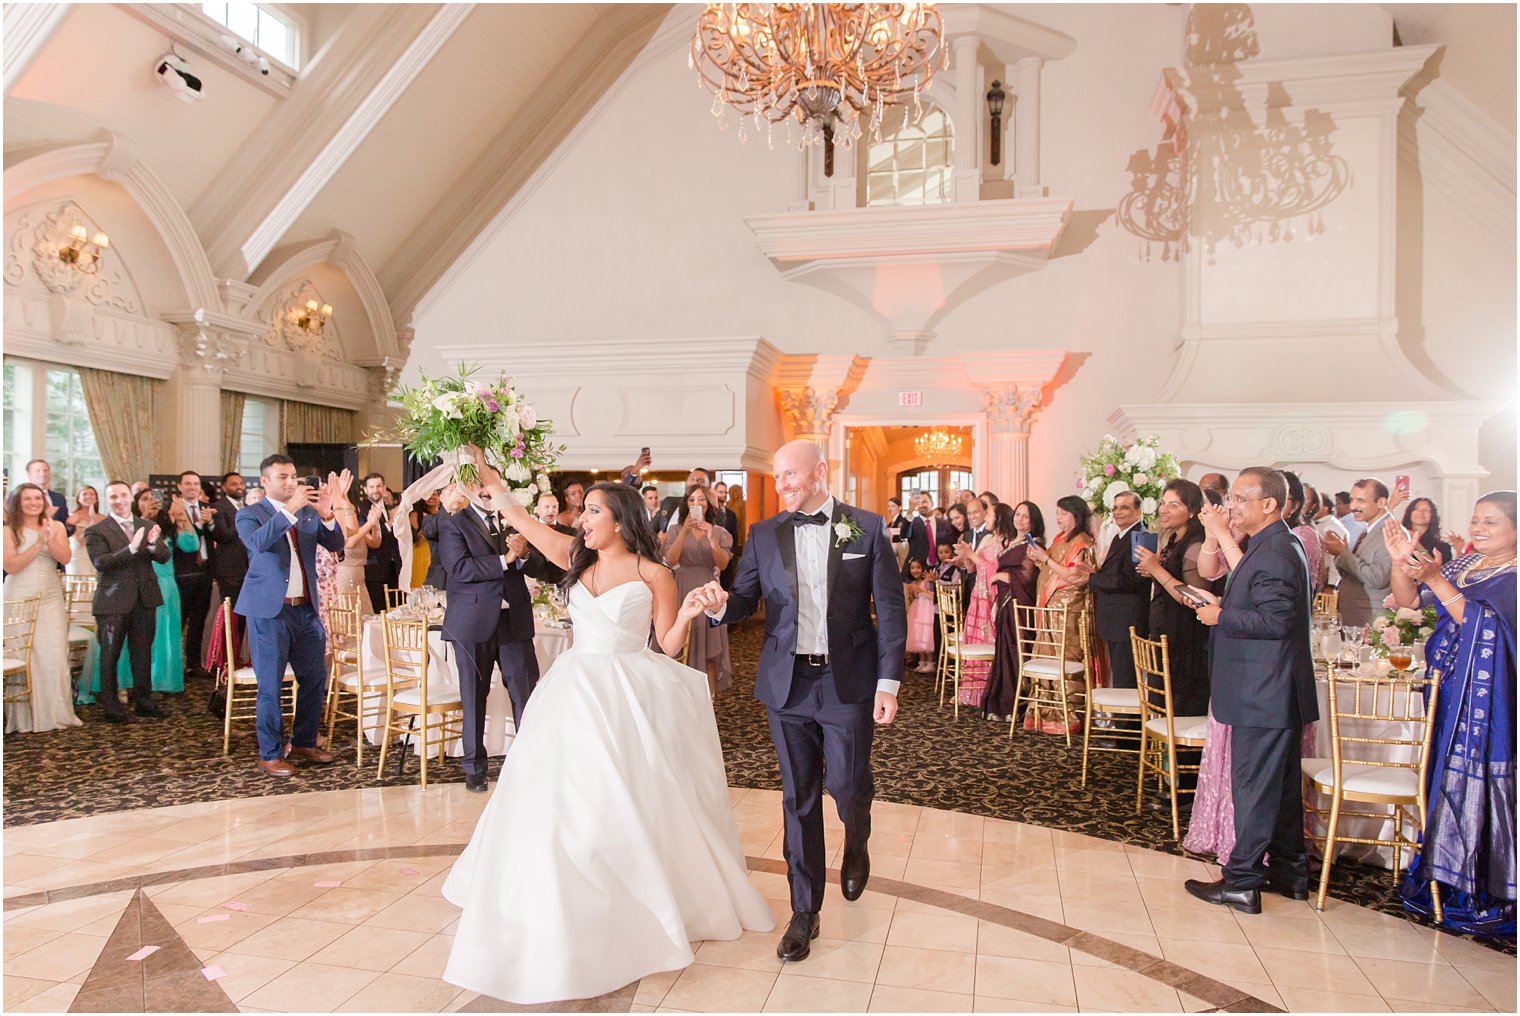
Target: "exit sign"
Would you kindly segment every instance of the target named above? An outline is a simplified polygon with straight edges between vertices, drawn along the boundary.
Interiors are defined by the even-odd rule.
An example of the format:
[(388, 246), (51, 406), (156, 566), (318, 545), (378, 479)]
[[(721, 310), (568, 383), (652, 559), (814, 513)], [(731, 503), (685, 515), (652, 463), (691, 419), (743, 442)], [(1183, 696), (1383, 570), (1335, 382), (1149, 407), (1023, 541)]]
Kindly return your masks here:
[(919, 391), (902, 391), (898, 393), (898, 399), (900, 407), (920, 407), (922, 400), (922, 393)]

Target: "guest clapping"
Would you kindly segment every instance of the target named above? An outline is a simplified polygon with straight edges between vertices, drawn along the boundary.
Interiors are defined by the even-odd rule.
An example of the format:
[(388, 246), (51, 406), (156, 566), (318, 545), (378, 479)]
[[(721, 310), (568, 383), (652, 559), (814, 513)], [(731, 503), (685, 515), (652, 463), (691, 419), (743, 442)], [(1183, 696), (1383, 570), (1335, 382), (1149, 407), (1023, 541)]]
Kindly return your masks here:
[(31, 691), (29, 698), (5, 703), (4, 732), (38, 732), (80, 725), (70, 703), (69, 618), (58, 569), (70, 561), (72, 552), (65, 524), (56, 519), (44, 488), (30, 482), (17, 485), (6, 503), (4, 542), (5, 599), (10, 602), (35, 596), (39, 599), (28, 669)]
[(1383, 603), (1391, 591), (1391, 564), (1385, 543), (1378, 535), (1384, 519), (1389, 517), (1386, 507), (1389, 494), (1387, 487), (1377, 479), (1367, 478), (1355, 483), (1351, 492), (1352, 515), (1365, 527), (1349, 547), (1334, 536), (1325, 536), (1324, 541), (1325, 551), (1334, 556), (1341, 575), (1338, 604), (1342, 622), (1347, 625), (1366, 626), (1383, 608)]

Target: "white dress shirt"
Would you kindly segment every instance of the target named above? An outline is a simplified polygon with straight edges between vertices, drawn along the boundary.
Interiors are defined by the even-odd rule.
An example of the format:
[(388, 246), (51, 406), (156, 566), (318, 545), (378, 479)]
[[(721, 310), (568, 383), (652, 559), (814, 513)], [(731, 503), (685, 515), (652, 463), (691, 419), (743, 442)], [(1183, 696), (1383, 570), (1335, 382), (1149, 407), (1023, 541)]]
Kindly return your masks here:
[[(799, 599), (796, 654), (828, 654), (828, 635), (827, 622), (829, 537), (833, 534), (830, 526), (803, 525), (794, 527)], [(835, 499), (830, 495), (818, 510), (828, 519), (832, 518)], [(789, 519), (783, 521), (782, 525), (793, 525)]]
[[(476, 512), (489, 531), (489, 523), (488, 519), (489, 513), (478, 505), (472, 504), (471, 508)], [(514, 563), (520, 567), (523, 562), (519, 558), (518, 562), (509, 562), (506, 554), (501, 554), (499, 558), (504, 571), (511, 569)], [(504, 596), (500, 604), (504, 610), (511, 607)], [(500, 518), (497, 522), (498, 528), (501, 528)]]
[[(286, 593), (286, 599), (307, 597), (307, 592), (302, 581), (304, 566), (298, 559), (298, 547), (292, 547), (293, 562), (296, 566), (289, 569)], [(278, 511), (286, 517), (294, 527), (297, 520), (295, 514), (288, 510), (283, 503), (266, 496), (266, 500)], [(336, 528), (336, 520), (326, 520), (322, 523), (330, 530)], [(315, 576), (313, 576), (313, 585), (315, 585)]]

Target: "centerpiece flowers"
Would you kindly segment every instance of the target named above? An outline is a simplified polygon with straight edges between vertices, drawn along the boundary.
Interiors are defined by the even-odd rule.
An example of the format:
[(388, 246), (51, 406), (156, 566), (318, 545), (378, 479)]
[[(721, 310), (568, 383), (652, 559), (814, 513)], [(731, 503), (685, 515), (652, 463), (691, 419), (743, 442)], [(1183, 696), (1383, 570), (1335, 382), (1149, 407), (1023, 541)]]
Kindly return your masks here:
[(1433, 633), (1437, 618), (1437, 609), (1433, 606), (1423, 606), (1417, 609), (1401, 607), (1390, 608), (1373, 620), (1368, 640), (1375, 656), (1387, 658), (1392, 650), (1409, 650), (1420, 640), (1428, 639)]
[(1083, 498), (1097, 515), (1106, 519), (1111, 513), (1115, 498), (1122, 493), (1132, 491), (1140, 495), (1142, 512), (1146, 523), (1154, 520), (1160, 499), (1167, 483), (1181, 474), (1175, 457), (1159, 449), (1159, 440), (1154, 434), (1126, 444), (1107, 433), (1097, 447), (1079, 458), (1077, 486)]
[(415, 387), (398, 386), (390, 396), (402, 406), (395, 435), (412, 456), (423, 461), (441, 458), (449, 479), (472, 485), (480, 480), (478, 465), (465, 450), (468, 445), (479, 446), (488, 464), (499, 471), (508, 490), (524, 506), (530, 505), (541, 491), (550, 489), (549, 475), (564, 447), (553, 442), (553, 421), (539, 418), (535, 409), (514, 386), (514, 379), (504, 373), (492, 380), (477, 380), (478, 367), (461, 364), (456, 375), (433, 379), (423, 374)]

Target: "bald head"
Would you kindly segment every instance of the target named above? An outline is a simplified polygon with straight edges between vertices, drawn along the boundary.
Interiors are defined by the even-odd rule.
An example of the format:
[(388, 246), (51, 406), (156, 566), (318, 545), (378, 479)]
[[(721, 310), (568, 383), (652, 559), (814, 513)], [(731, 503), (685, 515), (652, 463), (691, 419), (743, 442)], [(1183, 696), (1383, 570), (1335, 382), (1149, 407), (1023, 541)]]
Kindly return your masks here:
[(783, 507), (790, 511), (814, 511), (827, 497), (828, 466), (820, 446), (812, 441), (796, 440), (783, 445), (775, 454), (773, 461), (773, 471), (776, 490)]

